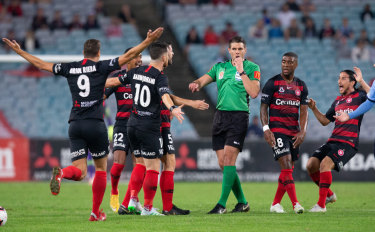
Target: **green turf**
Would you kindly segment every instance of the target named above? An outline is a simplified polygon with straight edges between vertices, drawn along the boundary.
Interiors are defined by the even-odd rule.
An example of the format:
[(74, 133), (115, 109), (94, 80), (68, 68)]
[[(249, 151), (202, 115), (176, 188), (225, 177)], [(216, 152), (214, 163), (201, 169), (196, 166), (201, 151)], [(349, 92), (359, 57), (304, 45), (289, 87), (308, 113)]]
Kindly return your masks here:
[[(88, 222), (91, 209), (91, 187), (86, 183), (76, 183), (63, 181), (60, 196), (52, 196), (49, 191), (49, 183), (45, 182), (25, 183), (0, 183), (0, 204), (8, 211), (8, 222), (0, 231), (113, 231), (171, 231), (221, 231), (225, 232), (244, 231), (320, 231), (375, 231), (375, 183), (334, 183), (332, 187), (338, 198), (337, 203), (327, 205), (327, 213), (321, 214), (305, 213), (301, 215), (294, 214), (288, 196), (285, 195), (282, 203), (288, 214), (278, 215), (269, 213), (269, 208), (272, 201), (277, 183), (247, 183), (243, 184), (244, 193), (251, 206), (250, 213), (218, 215), (207, 215), (206, 213), (213, 208), (219, 198), (221, 187), (220, 183), (175, 183), (175, 204), (182, 208), (192, 210), (191, 216), (144, 217), (138, 216), (121, 216), (111, 212), (109, 206), (109, 197), (110, 189), (108, 185), (102, 206), (107, 214), (107, 222)], [(316, 203), (318, 196), (318, 188), (313, 183), (305, 182), (296, 185), (298, 199), (307, 210)], [(160, 192), (158, 190), (154, 206), (162, 209)], [(229, 211), (233, 208), (236, 202), (232, 193), (227, 206)], [(125, 191), (126, 185), (120, 185), (120, 198), (122, 198)]]

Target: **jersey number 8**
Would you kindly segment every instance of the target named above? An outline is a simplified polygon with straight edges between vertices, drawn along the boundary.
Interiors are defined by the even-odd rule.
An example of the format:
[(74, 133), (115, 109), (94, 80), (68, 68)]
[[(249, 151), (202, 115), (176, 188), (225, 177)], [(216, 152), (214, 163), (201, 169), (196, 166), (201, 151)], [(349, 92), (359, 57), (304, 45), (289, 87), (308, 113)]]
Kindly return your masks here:
[(149, 87), (147, 85), (143, 85), (141, 89), (141, 86), (138, 82), (136, 85), (135, 83), (136, 94), (135, 92), (134, 102), (137, 106), (139, 102), (142, 107), (148, 107), (151, 101), (151, 95)]
[(80, 75), (78, 78), (77, 83), (78, 88), (83, 91), (80, 91), (79, 94), (81, 97), (87, 97), (90, 93), (90, 82), (88, 76), (84, 75)]

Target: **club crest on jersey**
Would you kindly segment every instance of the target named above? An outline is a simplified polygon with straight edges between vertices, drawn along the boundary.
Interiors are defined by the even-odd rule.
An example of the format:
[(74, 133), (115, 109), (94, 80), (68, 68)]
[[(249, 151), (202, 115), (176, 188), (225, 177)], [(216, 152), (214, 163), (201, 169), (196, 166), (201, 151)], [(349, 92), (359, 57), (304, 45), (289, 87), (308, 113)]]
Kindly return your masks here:
[(345, 155), (344, 154), (344, 150), (340, 149), (338, 151), (338, 155), (341, 156)]
[(224, 76), (224, 71), (221, 71), (219, 74), (219, 80), (223, 78)]
[(283, 87), (279, 87), (279, 91), (280, 93), (284, 93), (285, 91)]
[(301, 91), (298, 89), (296, 89), (295, 92), (296, 95), (299, 96), (301, 95)]
[(348, 98), (347, 100), (346, 98), (346, 103), (351, 103), (352, 102), (352, 98)]

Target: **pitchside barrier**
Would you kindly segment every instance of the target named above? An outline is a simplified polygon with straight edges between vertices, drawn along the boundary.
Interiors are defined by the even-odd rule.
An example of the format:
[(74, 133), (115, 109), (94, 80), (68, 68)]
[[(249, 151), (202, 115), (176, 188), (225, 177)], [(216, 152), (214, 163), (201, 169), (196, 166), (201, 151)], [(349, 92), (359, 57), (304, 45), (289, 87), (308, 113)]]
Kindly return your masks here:
[[(7, 140), (0, 143), (0, 181), (39, 180), (49, 180), (53, 166), (60, 166), (65, 167), (71, 164), (70, 157), (69, 140), (53, 140), (31, 139), (28, 143), (24, 141), (12, 141)], [(222, 181), (222, 173), (218, 165), (215, 152), (211, 148), (211, 144), (210, 140), (201, 140), (197, 141), (175, 141), (176, 157), (176, 171), (174, 176), (176, 181)], [(277, 181), (280, 171), (278, 164), (274, 161), (271, 149), (262, 139), (258, 141), (246, 142), (243, 151), (239, 154), (236, 165), (239, 176), (242, 181)], [(339, 174), (333, 171), (333, 179), (336, 181), (375, 181), (375, 158), (373, 152), (374, 147), (372, 143), (361, 143), (359, 151), (356, 155), (344, 168)], [(295, 164), (293, 176), (295, 180), (301, 181), (306, 180), (310, 180), (305, 168), (308, 158), (323, 142), (304, 142), (300, 149), (300, 158)], [(130, 156), (127, 156), (125, 171), (122, 176), (122, 180), (128, 180), (132, 169), (132, 162)], [(109, 157), (108, 172), (112, 165), (113, 158), (112, 153)], [(25, 148), (29, 147), (29, 153), (25, 152)], [(29, 166), (25, 165), (29, 162)]]

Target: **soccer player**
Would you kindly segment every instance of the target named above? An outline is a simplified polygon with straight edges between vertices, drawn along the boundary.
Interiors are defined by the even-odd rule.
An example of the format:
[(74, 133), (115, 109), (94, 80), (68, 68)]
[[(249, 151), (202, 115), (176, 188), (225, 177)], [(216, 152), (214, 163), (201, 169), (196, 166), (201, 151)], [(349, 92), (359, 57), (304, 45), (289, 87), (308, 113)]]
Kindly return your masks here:
[(87, 154), (89, 149), (94, 160), (96, 171), (92, 187), (93, 197), (93, 203), (92, 210), (89, 221), (102, 221), (106, 219), (106, 214), (99, 210), (105, 191), (107, 174), (106, 176), (108, 148), (109, 144), (107, 130), (103, 120), (104, 111), (102, 102), (105, 82), (109, 73), (118, 69), (154, 41), (161, 36), (164, 28), (159, 28), (152, 32), (149, 31), (146, 38), (143, 42), (119, 57), (110, 60), (100, 61), (100, 41), (94, 39), (90, 39), (85, 42), (83, 51), (84, 59), (78, 62), (64, 63), (53, 64), (42, 60), (22, 50), (19, 45), (15, 40), (11, 41), (5, 38), (2, 39), (6, 44), (18, 54), (35, 66), (40, 69), (48, 71), (56, 75), (66, 76), (70, 88), (73, 104), (69, 121), (69, 133), (71, 153), (72, 165), (62, 169), (56, 166), (53, 170), (50, 186), (52, 194), (57, 195), (60, 191), (60, 186), (62, 178), (78, 181), (82, 180), (86, 176), (87, 170)]
[[(110, 171), (111, 177), (111, 184), (110, 207), (114, 212), (118, 212), (119, 206), (119, 200), (118, 185), (122, 171), (125, 166), (126, 157), (129, 153), (130, 149), (130, 144), (128, 140), (127, 131), (127, 123), (130, 116), (131, 111), (132, 107), (132, 98), (130, 85), (122, 85), (120, 86), (106, 89), (104, 95), (104, 99), (107, 99), (111, 94), (115, 93), (116, 100), (117, 104), (117, 108), (116, 121), (114, 126), (113, 137), (113, 144), (114, 162), (112, 167)], [(125, 75), (127, 71), (142, 65), (142, 55), (141, 53), (127, 63), (127, 69), (124, 69), (112, 75), (112, 76), (117, 77), (121, 75)], [(132, 48), (127, 48), (125, 52), (126, 53)], [(137, 162), (143, 164), (143, 160)]]
[[(162, 194), (163, 206), (163, 215), (186, 215), (191, 212), (188, 210), (182, 210), (172, 203), (173, 198), (174, 182), (173, 178), (175, 167), (175, 158), (173, 140), (170, 131), (170, 114), (168, 109), (162, 104), (161, 117), (162, 120), (161, 127), (163, 142), (163, 156), (161, 160), (163, 164), (163, 171), (160, 180), (160, 185)], [(146, 170), (143, 159), (140, 154), (136, 158), (136, 165), (133, 170), (125, 197), (118, 211), (120, 215), (126, 214), (139, 213), (143, 210), (138, 198), (138, 194), (143, 185), (144, 175)], [(203, 110), (208, 109), (209, 105), (202, 100), (192, 100), (181, 98), (171, 94), (171, 97), (175, 105), (186, 105), (196, 109)], [(174, 55), (172, 46), (169, 43), (168, 48), (168, 65), (172, 65)], [(112, 79), (108, 81), (112, 85), (117, 85), (121, 84), (119, 79)]]
[(252, 99), (257, 97), (260, 89), (260, 70), (258, 65), (250, 61), (244, 59), (246, 52), (246, 42), (242, 37), (236, 36), (230, 40), (228, 49), (231, 59), (222, 63), (220, 62), (214, 65), (209, 72), (193, 82), (189, 84), (189, 89), (193, 92), (198, 91), (205, 86), (213, 81), (217, 81), (218, 92), (217, 109), (214, 118), (212, 133), (212, 144), (218, 158), (219, 165), (223, 171), (223, 177), (221, 197), (215, 207), (208, 214), (221, 214), (226, 213), (226, 203), (230, 193), (232, 190), (238, 202), (232, 212), (245, 212), (249, 211), (250, 207), (243, 193), (240, 181), (237, 173), (235, 164), (239, 153), (242, 149), (248, 126), (249, 120), (249, 95)]
[[(171, 98), (167, 78), (163, 73), (163, 69), (168, 66), (169, 57), (166, 43), (158, 42), (151, 44), (149, 50), (151, 58), (150, 65), (137, 68), (130, 70), (126, 75), (119, 78), (121, 84), (131, 84), (131, 88), (133, 97), (133, 109), (128, 124), (128, 137), (135, 156), (140, 155), (143, 157), (146, 168), (146, 173), (143, 184), (144, 196), (144, 207), (140, 215), (162, 215), (153, 206), (153, 200), (156, 192), (160, 165), (160, 159), (163, 154), (163, 143), (160, 131), (160, 127), (161, 121), (160, 117), (161, 109), (161, 101), (181, 123), (184, 119), (181, 109), (182, 106), (175, 106)], [(111, 85), (108, 79), (106, 86)]]
[(289, 51), (282, 56), (281, 66), (282, 72), (268, 80), (262, 90), (262, 95), (260, 111), (260, 115), (264, 133), (264, 137), (267, 143), (273, 148), (274, 158), (279, 163), (281, 170), (278, 181), (278, 187), (272, 204), (269, 212), (286, 213), (280, 203), (286, 191), (292, 203), (294, 212), (299, 214), (304, 212), (304, 208), (299, 204), (296, 194), (294, 181), (292, 176), (294, 163), (299, 157), (299, 146), (303, 141), (306, 133), (308, 113), (308, 90), (305, 83), (294, 75), (295, 70), (298, 65), (298, 55)]
[(336, 201), (336, 195), (329, 189), (332, 182), (332, 177), (331, 170), (335, 169), (338, 173), (348, 161), (357, 153), (359, 138), (360, 127), (363, 116), (353, 119), (343, 123), (334, 118), (342, 112), (351, 112), (358, 108), (360, 104), (366, 101), (366, 93), (362, 91), (358, 91), (355, 86), (358, 81), (365, 91), (369, 92), (370, 88), (363, 79), (360, 70), (354, 67), (355, 73), (351, 70), (344, 70), (340, 72), (338, 83), (340, 96), (337, 97), (328, 110), (326, 114), (322, 114), (317, 107), (314, 100), (310, 99), (308, 106), (313, 112), (318, 121), (324, 126), (328, 125), (331, 122), (335, 122), (335, 126), (331, 136), (328, 141), (315, 151), (308, 161), (306, 167), (309, 174), (313, 180), (319, 187), (319, 199), (309, 212), (326, 212), (326, 203), (332, 203)]

